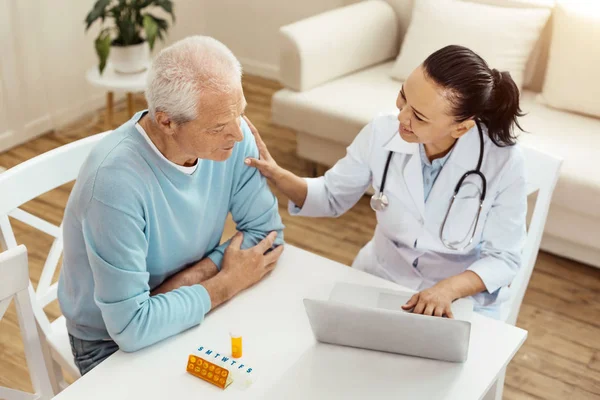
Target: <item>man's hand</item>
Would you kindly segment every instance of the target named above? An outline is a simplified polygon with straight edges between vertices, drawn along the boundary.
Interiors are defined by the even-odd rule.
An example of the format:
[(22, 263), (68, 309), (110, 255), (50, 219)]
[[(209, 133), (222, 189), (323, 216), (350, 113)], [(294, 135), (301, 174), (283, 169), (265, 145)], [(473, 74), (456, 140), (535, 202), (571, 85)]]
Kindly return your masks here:
[(231, 241), (225, 252), (222, 264), (221, 272), (229, 276), (231, 280), (231, 285), (237, 288), (241, 291), (253, 285), (260, 280), (269, 272), (274, 269), (275, 265), (283, 250), (282, 245), (267, 254), (265, 254), (272, 246), (277, 236), (277, 232), (272, 232), (264, 239), (254, 247), (244, 250), (240, 249), (243, 239), (243, 233), (238, 232)]
[(267, 254), (265, 254), (273, 245), (274, 241), (277, 236), (277, 232), (272, 232), (264, 239), (254, 247), (244, 250), (240, 249), (243, 239), (243, 234), (239, 231), (232, 239), (224, 254), (221, 270), (216, 276), (203, 283), (208, 292), (211, 299), (212, 309), (261, 280), (266, 274), (274, 269), (277, 261), (283, 252), (283, 246), (280, 246)]

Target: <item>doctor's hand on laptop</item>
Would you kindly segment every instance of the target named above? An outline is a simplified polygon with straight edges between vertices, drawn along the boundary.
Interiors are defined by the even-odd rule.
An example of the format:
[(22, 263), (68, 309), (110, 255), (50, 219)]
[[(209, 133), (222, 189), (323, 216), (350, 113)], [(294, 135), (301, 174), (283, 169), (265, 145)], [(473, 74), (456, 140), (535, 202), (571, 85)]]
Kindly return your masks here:
[(451, 308), (452, 302), (460, 298), (466, 297), (483, 291), (486, 289), (484, 284), (480, 277), (473, 271), (468, 270), (457, 275), (443, 280), (431, 287), (413, 295), (409, 300), (402, 308), (407, 311), (412, 310), (413, 313), (442, 317), (454, 318)]

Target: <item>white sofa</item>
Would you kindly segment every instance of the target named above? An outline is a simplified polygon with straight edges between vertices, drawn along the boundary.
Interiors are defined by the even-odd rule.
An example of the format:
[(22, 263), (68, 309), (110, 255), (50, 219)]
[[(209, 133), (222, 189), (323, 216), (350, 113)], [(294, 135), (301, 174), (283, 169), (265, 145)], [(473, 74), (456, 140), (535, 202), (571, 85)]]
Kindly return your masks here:
[[(297, 154), (304, 159), (329, 167), (345, 155), (346, 148), (365, 124), (380, 112), (395, 112), (395, 100), (402, 83), (388, 76), (411, 18), (412, 0), (370, 0), (340, 8), (281, 28), (280, 35), (281, 43), (280, 78), (284, 88), (274, 95), (272, 106), (272, 118), (274, 123), (294, 129), (297, 133)], [(551, 23), (548, 23), (528, 63), (521, 100), (522, 109), (529, 114), (520, 120), (527, 133), (521, 133), (520, 143), (563, 158), (564, 162), (547, 221), (542, 247), (546, 251), (600, 267), (600, 174), (591, 167), (596, 157), (600, 157), (600, 119), (550, 108), (536, 101), (536, 95), (542, 88), (551, 38)], [(514, 2), (529, 2), (536, 6), (552, 6), (552, 0), (510, 0)]]

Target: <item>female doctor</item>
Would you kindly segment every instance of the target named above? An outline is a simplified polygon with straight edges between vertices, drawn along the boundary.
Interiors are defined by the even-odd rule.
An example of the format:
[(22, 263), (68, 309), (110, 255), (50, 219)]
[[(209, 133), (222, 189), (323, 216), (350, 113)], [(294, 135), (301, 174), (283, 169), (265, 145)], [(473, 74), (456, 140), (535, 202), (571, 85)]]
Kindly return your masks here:
[(506, 299), (508, 287), (520, 266), (520, 255), (525, 236), (526, 200), (523, 158), (512, 129), (521, 113), (519, 106), (519, 90), (508, 73), (490, 69), (484, 60), (469, 49), (458, 46), (448, 46), (432, 54), (404, 82), (397, 99), (398, 115), (377, 117), (364, 127), (347, 150), (347, 155), (333, 166), (323, 177), (302, 179), (276, 164), (253, 125), (261, 159), (247, 159), (245, 163), (256, 168), (290, 199), (290, 214), (315, 217), (339, 216), (352, 207), (372, 184), (375, 193), (370, 202), (378, 221), (373, 238), (357, 255), (353, 267), (419, 291), (402, 308), (420, 314), (453, 317), (450, 306), (457, 298), (473, 296), (475, 310), (499, 318), (499, 304)]

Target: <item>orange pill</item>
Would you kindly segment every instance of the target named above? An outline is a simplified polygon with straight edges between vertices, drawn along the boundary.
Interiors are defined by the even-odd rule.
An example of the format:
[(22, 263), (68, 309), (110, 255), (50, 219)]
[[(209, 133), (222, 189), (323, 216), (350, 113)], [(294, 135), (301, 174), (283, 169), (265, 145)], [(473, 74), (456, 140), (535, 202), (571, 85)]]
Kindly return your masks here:
[(242, 357), (242, 337), (237, 335), (231, 335), (231, 349), (232, 347), (231, 353), (233, 358), (238, 358)]

